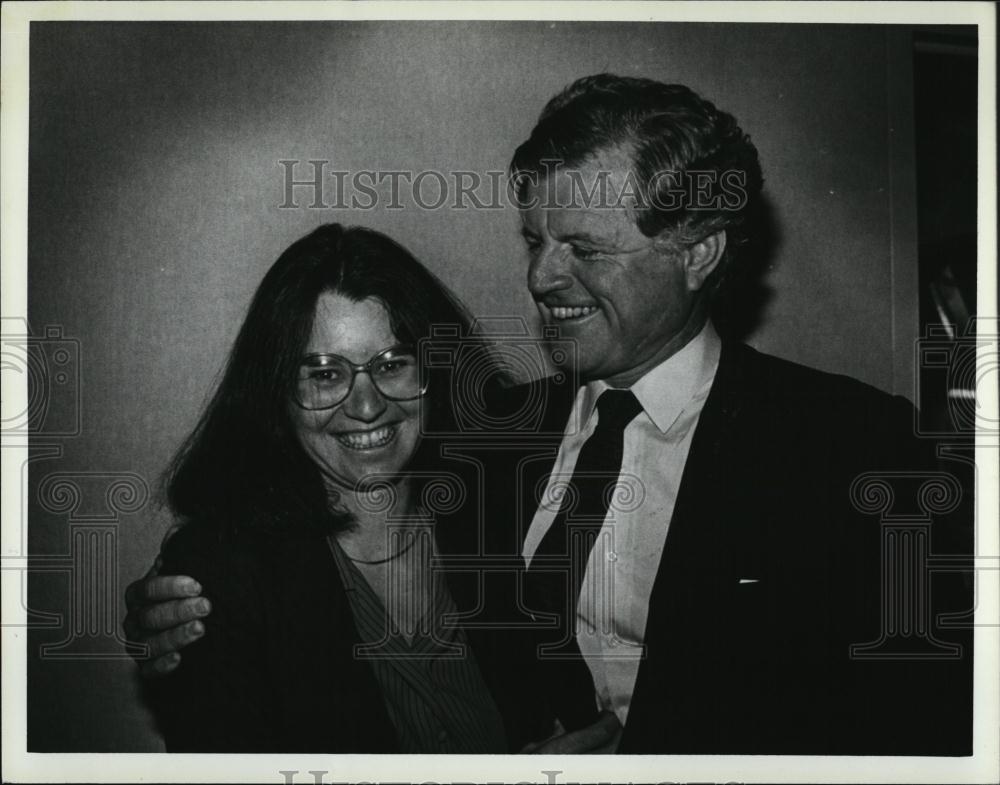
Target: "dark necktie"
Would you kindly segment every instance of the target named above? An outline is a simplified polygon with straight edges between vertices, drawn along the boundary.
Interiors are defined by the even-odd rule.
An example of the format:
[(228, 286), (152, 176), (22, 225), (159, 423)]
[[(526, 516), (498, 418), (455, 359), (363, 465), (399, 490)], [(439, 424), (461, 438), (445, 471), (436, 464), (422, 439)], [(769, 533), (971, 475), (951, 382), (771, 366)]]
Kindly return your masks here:
[(598, 424), (581, 449), (558, 513), (534, 554), (526, 574), (526, 598), (531, 608), (557, 617), (558, 628), (541, 629), (538, 636), (540, 681), (552, 700), (555, 713), (568, 731), (581, 728), (597, 719), (593, 681), (575, 639), (576, 608), (587, 562), (604, 522), (621, 470), (625, 426), (643, 409), (631, 391), (606, 390), (597, 401)]

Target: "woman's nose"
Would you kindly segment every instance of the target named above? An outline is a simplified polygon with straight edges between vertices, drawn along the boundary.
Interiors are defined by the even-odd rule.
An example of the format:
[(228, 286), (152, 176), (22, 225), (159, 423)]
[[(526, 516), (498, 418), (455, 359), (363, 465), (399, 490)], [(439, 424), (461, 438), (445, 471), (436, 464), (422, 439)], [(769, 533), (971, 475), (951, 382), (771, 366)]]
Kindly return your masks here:
[(387, 409), (387, 403), (372, 381), (370, 375), (364, 371), (355, 376), (354, 383), (350, 393), (343, 403), (343, 412), (353, 419), (367, 423), (374, 422)]

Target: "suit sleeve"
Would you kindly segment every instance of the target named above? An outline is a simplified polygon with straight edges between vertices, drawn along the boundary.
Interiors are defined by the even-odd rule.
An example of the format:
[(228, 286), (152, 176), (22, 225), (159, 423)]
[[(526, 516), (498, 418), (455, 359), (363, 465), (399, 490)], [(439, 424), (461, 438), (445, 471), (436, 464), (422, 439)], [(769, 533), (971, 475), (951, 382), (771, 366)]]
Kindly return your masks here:
[[(883, 475), (895, 495), (890, 513), (901, 517), (899, 527), (870, 513), (855, 515), (855, 533), (848, 539), (855, 552), (848, 554), (860, 579), (854, 586), (854, 611), (843, 627), (850, 634), (840, 642), (849, 649), (847, 664), (851, 674), (844, 720), (854, 727), (853, 751), (872, 754), (958, 755), (971, 753), (972, 683), (972, 630), (939, 627), (940, 614), (973, 607), (971, 595), (959, 574), (935, 573), (922, 558), (929, 558), (951, 541), (961, 522), (948, 515), (927, 515), (917, 499), (921, 483), (941, 473), (932, 442), (916, 438), (913, 431), (914, 409), (910, 403), (899, 397), (882, 399), (871, 410), (859, 438), (860, 469)], [(909, 511), (917, 526), (911, 530), (904, 518)], [(920, 522), (928, 523), (927, 538), (921, 532)]]

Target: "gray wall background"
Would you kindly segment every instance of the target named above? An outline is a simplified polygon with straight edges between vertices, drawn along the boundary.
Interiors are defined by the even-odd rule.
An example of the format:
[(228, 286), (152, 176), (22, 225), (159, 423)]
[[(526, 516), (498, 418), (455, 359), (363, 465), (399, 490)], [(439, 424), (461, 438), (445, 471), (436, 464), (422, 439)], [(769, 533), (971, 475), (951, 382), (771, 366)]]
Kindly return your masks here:
[[(862, 26), (544, 23), (381, 23), (33, 24), (31, 36), (29, 238), (29, 320), (36, 333), (53, 324), (79, 343), (79, 397), (52, 402), (56, 414), (79, 411), (79, 436), (34, 440), (62, 445), (61, 457), (37, 452), (28, 477), (30, 552), (73, 567), (32, 574), (27, 605), (34, 614), (62, 614), (29, 635), (29, 751), (149, 751), (163, 748), (139, 699), (133, 666), (112, 634), (125, 610), (120, 591), (149, 567), (169, 519), (140, 489), (153, 486), (175, 447), (192, 427), (262, 274), (288, 244), (324, 221), (337, 220), (374, 227), (402, 241), (457, 291), (477, 315), (535, 315), (524, 285), (525, 263), (514, 210), (307, 210), (308, 193), (298, 191), (299, 209), (283, 209), (283, 159), (324, 159), (335, 169), (502, 170), (549, 96), (578, 76), (603, 70), (685, 83), (737, 116), (760, 149), (777, 235), (766, 284), (772, 293), (750, 342), (768, 352), (907, 394), (916, 316), (908, 33), (894, 28)], [(68, 474), (83, 496), (68, 506), (53, 502), (52, 474)], [(133, 500), (115, 497), (116, 476), (137, 493)], [(39, 646), (62, 643), (62, 656), (41, 655)]]

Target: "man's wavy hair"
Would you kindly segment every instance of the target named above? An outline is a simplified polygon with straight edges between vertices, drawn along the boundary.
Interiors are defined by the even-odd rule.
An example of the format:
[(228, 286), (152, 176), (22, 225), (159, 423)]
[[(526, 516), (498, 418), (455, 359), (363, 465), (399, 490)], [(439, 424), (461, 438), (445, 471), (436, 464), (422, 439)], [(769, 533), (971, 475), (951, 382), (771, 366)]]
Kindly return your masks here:
[[(639, 206), (634, 210), (636, 226), (649, 238), (667, 230), (672, 238), (687, 245), (724, 229), (727, 234), (726, 252), (709, 285), (716, 289), (738, 248), (748, 240), (751, 220), (758, 203), (763, 180), (757, 150), (733, 116), (720, 110), (685, 86), (604, 73), (580, 78), (547, 102), (528, 140), (517, 147), (509, 168), (519, 205), (526, 204), (527, 175), (541, 176), (557, 160), (565, 168), (576, 167), (598, 152), (620, 146), (631, 153)], [(693, 208), (686, 204), (671, 206), (671, 178), (657, 175), (669, 171), (682, 177), (689, 173), (710, 172), (716, 176), (709, 197), (719, 197), (726, 205), (720, 209)], [(737, 205), (722, 192), (721, 174), (734, 171), (742, 181), (743, 197)], [(660, 193), (649, 191), (658, 184)]]
[[(317, 300), (323, 292), (336, 292), (355, 302), (374, 297), (386, 308), (395, 338), (414, 346), (431, 335), (435, 326), (445, 325), (477, 355), (491, 361), (489, 349), (472, 331), (469, 312), (448, 288), (401, 245), (377, 231), (332, 223), (323, 225), (285, 250), (264, 277), (254, 297), (228, 359), (225, 371), (197, 426), (178, 451), (161, 481), (171, 511), (182, 519), (212, 525), (228, 534), (244, 528), (308, 535), (338, 531), (353, 526), (350, 517), (340, 509), (323, 482), (319, 469), (301, 447), (289, 412), (298, 370), (311, 332)], [(430, 369), (427, 397), (430, 433), (455, 429), (449, 380), (438, 369)], [(436, 454), (426, 437), (409, 468), (433, 471)], [(501, 384), (506, 378), (499, 372), (487, 375), (487, 384)]]

